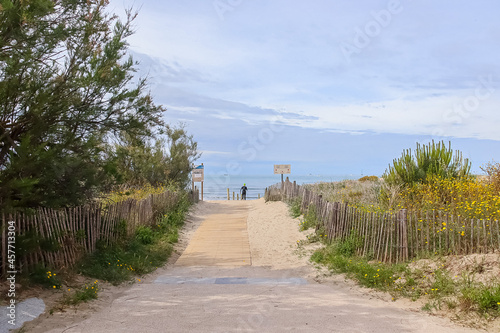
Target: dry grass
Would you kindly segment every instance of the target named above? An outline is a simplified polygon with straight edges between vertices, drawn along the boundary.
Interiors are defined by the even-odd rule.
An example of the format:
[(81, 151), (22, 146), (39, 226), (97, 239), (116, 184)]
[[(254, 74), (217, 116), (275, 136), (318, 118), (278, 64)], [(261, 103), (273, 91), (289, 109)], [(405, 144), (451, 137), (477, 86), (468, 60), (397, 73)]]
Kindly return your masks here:
[(383, 181), (377, 179), (376, 181), (343, 180), (343, 181), (330, 183), (324, 182), (313, 184), (303, 185), (308, 189), (322, 195), (325, 200), (332, 202), (346, 202), (360, 208), (363, 207), (379, 207), (379, 197), (381, 189), (384, 185)]

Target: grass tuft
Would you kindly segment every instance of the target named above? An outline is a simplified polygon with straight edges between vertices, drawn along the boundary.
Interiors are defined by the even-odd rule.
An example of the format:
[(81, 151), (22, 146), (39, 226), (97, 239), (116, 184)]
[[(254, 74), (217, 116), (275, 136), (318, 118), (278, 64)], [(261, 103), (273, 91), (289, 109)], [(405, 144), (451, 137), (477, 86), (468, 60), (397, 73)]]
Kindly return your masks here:
[[(99, 287), (97, 280), (92, 283), (86, 284), (81, 288), (77, 290), (72, 294), (66, 295), (62, 303), (66, 305), (76, 305), (83, 302), (87, 302), (94, 299), (98, 299), (98, 295)], [(72, 290), (67, 290), (70, 291)]]

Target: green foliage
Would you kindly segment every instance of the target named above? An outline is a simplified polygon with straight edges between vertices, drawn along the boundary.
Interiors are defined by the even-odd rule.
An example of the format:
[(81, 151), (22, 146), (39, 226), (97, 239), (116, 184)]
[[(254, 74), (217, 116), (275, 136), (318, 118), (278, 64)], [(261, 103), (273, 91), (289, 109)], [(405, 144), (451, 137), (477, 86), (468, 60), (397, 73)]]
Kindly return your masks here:
[(428, 176), (438, 176), (445, 179), (450, 178), (461, 178), (469, 176), (471, 166), (468, 159), (463, 159), (462, 155), (460, 151), (452, 151), (450, 141), (448, 149), (443, 142), (436, 143), (433, 141), (427, 145), (420, 145), (419, 142), (413, 155), (411, 149), (404, 151), (399, 159), (394, 159), (393, 163), (386, 171), (383, 176), (386, 182), (390, 184), (410, 186), (416, 183), (420, 183), (425, 182)]
[(36, 252), (40, 247), (40, 242), (42, 238), (33, 228), (27, 232), (21, 235), (16, 235), (16, 254), (19, 256), (24, 256), (28, 254)]
[(359, 236), (355, 230), (352, 230), (349, 236), (344, 240), (340, 242), (336, 243), (335, 249), (337, 254), (349, 257), (354, 255), (357, 249), (361, 247), (363, 244), (363, 239)]
[(69, 1), (55, 2), (51, 0), (19, 1), (6, 0), (1, 2), (0, 21), (0, 119), (0, 207), (60, 207), (80, 204), (103, 188), (119, 179), (115, 166), (102, 156), (106, 146), (115, 133), (125, 132), (134, 137), (151, 137), (163, 123), (161, 116), (164, 109), (154, 104), (150, 95), (144, 92), (147, 88), (145, 79), (134, 79), (133, 75), (135, 63), (131, 58), (124, 59), (127, 49), (126, 39), (133, 33), (131, 28), (135, 15), (128, 11), (124, 22), (120, 21), (106, 9), (108, 1)]
[(316, 208), (314, 204), (310, 204), (305, 215), (304, 216), (303, 220), (300, 224), (300, 231), (302, 231), (306, 230), (310, 228), (316, 227), (316, 226), (318, 222)]
[(451, 295), (455, 292), (455, 284), (453, 280), (451, 278), (446, 272), (447, 271), (439, 270), (439, 269), (434, 272), (434, 281), (431, 285), (431, 291), (439, 291), (439, 297)]
[(60, 247), (62, 246), (58, 241), (56, 236), (51, 236), (53, 237), (42, 239), (40, 241), (40, 249), (44, 251), (51, 252), (55, 252), (62, 248)]
[(460, 300), (462, 307), (476, 307), (479, 312), (483, 314), (488, 314), (494, 317), (500, 317), (500, 284), (496, 284), (498, 285), (487, 287), (489, 286), (469, 286), (462, 288), (461, 293)]
[(36, 284), (40, 285), (47, 288), (54, 289), (59, 289), (62, 284), (62, 280), (58, 274), (53, 270), (50, 267), (40, 264), (33, 268), (30, 272), (28, 276), (30, 282)]
[[(173, 249), (173, 243), (177, 242), (178, 238), (178, 230), (182, 227), (186, 213), (190, 205), (186, 194), (178, 194), (181, 196), (179, 202), (170, 211), (165, 213), (158, 217), (155, 225), (151, 227), (142, 226), (138, 227), (133, 237), (130, 238), (122, 237), (120, 241), (110, 246), (100, 245), (94, 253), (86, 257), (79, 263), (78, 268), (79, 272), (90, 277), (111, 282), (111, 283), (116, 284), (131, 280), (134, 275), (140, 275), (149, 273), (165, 263), (171, 254)], [(126, 221), (120, 224), (120, 230), (126, 231), (127, 226)]]
[(154, 235), (153, 231), (150, 227), (146, 226), (140, 226), (136, 229), (136, 233), (135, 236), (136, 240), (145, 245), (150, 244), (154, 241), (153, 240)]
[(115, 231), (117, 232), (119, 239), (125, 239), (127, 236), (127, 222), (125, 219), (121, 219), (116, 225), (115, 227)]
[(291, 216), (294, 218), (296, 218), (300, 216), (301, 214), (301, 199), (297, 197), (298, 198), (294, 198), (287, 204), (289, 204), (289, 208)]
[(98, 294), (99, 288), (98, 282), (97, 280), (92, 283), (86, 284), (81, 288), (72, 294), (66, 296), (63, 300), (63, 304), (71, 305), (75, 305), (92, 300), (98, 298)]
[(354, 256), (352, 240), (335, 242), (325, 248), (316, 251), (311, 258), (311, 261), (325, 265), (330, 269), (336, 272), (345, 274), (359, 282), (363, 286), (375, 288), (383, 290), (392, 290), (394, 283), (405, 270), (405, 265), (388, 265), (380, 263), (374, 264), (370, 263), (364, 258)]
[(110, 148), (108, 152), (109, 158), (112, 162), (121, 182), (134, 186), (142, 186), (146, 185), (157, 186), (168, 184), (181, 189), (186, 188), (189, 184), (189, 178), (193, 162), (201, 156), (197, 151), (197, 144), (191, 135), (188, 135), (183, 126), (177, 127), (166, 126), (165, 134), (165, 138), (158, 138), (152, 145), (147, 141), (126, 134), (122, 134), (122, 142)]

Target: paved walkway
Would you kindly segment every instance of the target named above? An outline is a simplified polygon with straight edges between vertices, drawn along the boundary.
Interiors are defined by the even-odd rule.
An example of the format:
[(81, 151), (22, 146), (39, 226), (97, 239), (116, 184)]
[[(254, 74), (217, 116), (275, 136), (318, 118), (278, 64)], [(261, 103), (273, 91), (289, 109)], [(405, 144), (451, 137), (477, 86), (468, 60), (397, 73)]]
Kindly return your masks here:
[(213, 214), (203, 221), (193, 236), (188, 246), (174, 265), (179, 266), (251, 266), (251, 256), (246, 221), (248, 214), (248, 205), (243, 202), (240, 206), (234, 207), (230, 207), (231, 211), (225, 214)]

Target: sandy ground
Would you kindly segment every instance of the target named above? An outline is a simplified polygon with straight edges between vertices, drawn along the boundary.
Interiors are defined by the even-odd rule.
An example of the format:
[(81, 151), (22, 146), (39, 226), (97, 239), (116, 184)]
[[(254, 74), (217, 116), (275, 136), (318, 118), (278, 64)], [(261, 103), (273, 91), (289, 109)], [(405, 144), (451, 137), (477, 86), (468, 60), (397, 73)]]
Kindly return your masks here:
[(266, 203), (262, 200), (251, 201), (251, 209), (247, 219), (247, 225), (253, 266), (264, 266), (273, 269), (288, 269), (308, 266), (308, 258), (297, 255), (297, 241), (306, 240), (307, 233), (299, 232), (299, 219), (292, 219), (289, 214), (288, 206), (282, 202), (270, 202)]
[[(249, 209), (249, 213), (247, 221), (249, 241), (252, 260), (252, 266), (259, 266), (263, 268), (280, 271), (284, 269), (291, 270), (309, 280), (313, 280), (326, 285), (334, 285), (343, 289), (347, 292), (366, 297), (367, 302), (371, 299), (391, 303), (391, 296), (356, 286), (352, 281), (345, 280), (343, 276), (333, 275), (323, 269), (315, 268), (308, 260), (311, 253), (319, 246), (315, 243), (305, 247), (297, 247), (297, 241), (305, 240), (310, 232), (299, 232), (299, 218), (294, 219), (290, 217), (287, 204), (280, 202), (272, 202), (266, 203), (261, 199), (245, 202)], [(54, 327), (68, 326), (68, 322), (77, 323), (87, 318), (97, 311), (104, 311), (116, 299), (133, 286), (127, 284), (117, 287), (102, 283), (102, 290), (99, 294), (99, 299), (91, 303), (78, 305), (78, 308), (68, 307), (62, 308), (58, 306), (54, 296), (44, 297), (50, 293), (44, 292), (37, 295), (47, 300), (47, 309), (54, 309), (53, 314), (45, 313), (39, 318), (26, 324), (24, 332), (45, 332)], [(168, 263), (153, 273), (135, 280), (134, 284), (151, 283), (159, 276), (168, 274), (175, 262), (187, 245), (200, 224), (209, 214), (220, 213), (221, 207), (241, 204), (241, 202), (229, 201), (204, 201), (193, 207), (180, 234), (180, 241), (176, 246), (173, 254)], [(422, 304), (404, 300), (399, 300), (394, 303), (399, 308), (419, 313)], [(498, 326), (491, 326), (488, 331), (495, 332)]]

